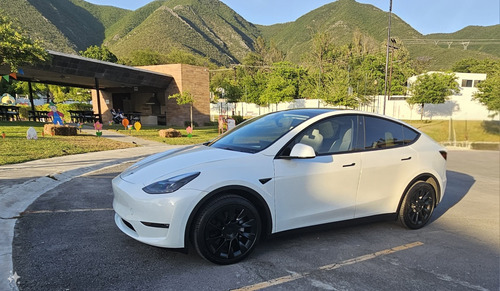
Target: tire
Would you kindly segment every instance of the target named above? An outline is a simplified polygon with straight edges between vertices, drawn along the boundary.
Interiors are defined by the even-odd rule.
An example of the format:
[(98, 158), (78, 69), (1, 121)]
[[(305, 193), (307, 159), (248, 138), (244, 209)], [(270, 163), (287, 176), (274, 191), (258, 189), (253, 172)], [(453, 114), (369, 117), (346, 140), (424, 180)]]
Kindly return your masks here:
[(259, 213), (253, 204), (245, 198), (235, 195), (227, 195), (218, 198), (211, 202), (202, 209), (195, 221), (192, 234), (194, 246), (200, 256), (209, 261), (218, 264), (224, 265), (236, 263), (247, 257), (254, 249), (261, 235), (262, 227)]
[(410, 187), (402, 203), (398, 217), (401, 224), (405, 227), (411, 229), (419, 229), (426, 225), (429, 221), (432, 215), (434, 209), (436, 196), (434, 187), (428, 183), (422, 181), (418, 181)]

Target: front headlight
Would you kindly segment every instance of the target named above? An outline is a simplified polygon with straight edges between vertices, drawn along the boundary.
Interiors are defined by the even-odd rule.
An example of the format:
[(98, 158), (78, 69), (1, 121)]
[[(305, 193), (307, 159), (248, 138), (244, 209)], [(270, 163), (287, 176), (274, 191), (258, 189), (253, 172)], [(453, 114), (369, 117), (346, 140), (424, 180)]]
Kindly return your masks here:
[(142, 190), (149, 194), (160, 194), (171, 193), (176, 191), (200, 175), (200, 172), (191, 172), (193, 173), (188, 173), (180, 175), (164, 180), (156, 182), (145, 187)]

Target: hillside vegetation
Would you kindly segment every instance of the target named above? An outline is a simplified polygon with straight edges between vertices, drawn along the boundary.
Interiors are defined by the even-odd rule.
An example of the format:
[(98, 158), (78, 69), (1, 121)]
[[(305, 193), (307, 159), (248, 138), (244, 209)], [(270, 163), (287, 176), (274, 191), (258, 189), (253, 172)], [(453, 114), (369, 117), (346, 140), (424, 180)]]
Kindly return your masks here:
[(172, 0), (168, 1), (156, 1), (136, 11), (125, 20), (112, 27), (113, 32), (106, 41), (112, 50), (120, 57), (127, 57), (132, 50), (149, 49), (163, 53), (167, 53), (174, 49), (179, 49), (210, 58), (214, 62), (220, 64), (238, 63), (252, 49), (254, 39), (259, 35), (259, 31), (251, 24), (245, 20), (220, 1), (206, 0)]
[[(26, 30), (29, 34), (31, 38), (42, 41), (45, 48), (59, 51), (67, 53), (76, 53), (76, 48), (75, 44), (71, 42), (57, 26), (44, 17), (40, 11), (38, 10), (26, 0), (19, 0), (15, 1), (7, 0), (0, 0), (0, 11), (2, 10), (18, 25)], [(25, 16), (29, 14), (29, 18)]]
[[(280, 24), (269, 26), (259, 26), (265, 38), (275, 42), (279, 48), (286, 52), (290, 60), (295, 61), (299, 61), (302, 55), (309, 50), (312, 38), (315, 33), (325, 31), (334, 36), (336, 45), (348, 44), (352, 39), (354, 32), (358, 31), (383, 45), (387, 37), (388, 14), (377, 8), (371, 5), (358, 3), (353, 0), (339, 0), (323, 6), (306, 14), (295, 21), (284, 24)], [(392, 20), (391, 30), (394, 37), (402, 36), (416, 38), (423, 36), (395, 15)]]
[[(92, 45), (107, 45), (119, 58), (128, 58), (134, 51), (141, 50), (154, 51), (165, 55), (177, 49), (206, 58), (217, 64), (226, 66), (241, 63), (247, 54), (255, 50), (254, 43), (258, 37), (263, 37), (267, 43), (272, 43), (285, 53), (287, 60), (298, 63), (310, 48), (312, 36), (319, 32), (327, 32), (334, 36), (335, 45), (342, 45), (351, 42), (354, 34), (360, 34), (374, 45), (384, 48), (387, 35), (388, 13), (368, 4), (360, 4), (353, 0), (337, 0), (312, 11), (292, 22), (267, 26), (253, 25), (219, 0), (156, 0), (134, 11), (109, 6), (95, 5), (82, 0), (0, 0), (0, 9), (28, 32), (32, 38), (41, 40), (47, 49), (70, 53), (81, 51)], [(429, 69), (450, 69), (453, 63), (464, 58), (500, 58), (500, 25), (485, 27), (471, 26), (450, 34), (440, 34), (422, 35), (393, 13), (391, 30), (392, 37), (398, 41), (397, 46), (405, 46), (410, 52), (413, 59), (425, 60)], [(462, 44), (469, 42), (465, 50)]]

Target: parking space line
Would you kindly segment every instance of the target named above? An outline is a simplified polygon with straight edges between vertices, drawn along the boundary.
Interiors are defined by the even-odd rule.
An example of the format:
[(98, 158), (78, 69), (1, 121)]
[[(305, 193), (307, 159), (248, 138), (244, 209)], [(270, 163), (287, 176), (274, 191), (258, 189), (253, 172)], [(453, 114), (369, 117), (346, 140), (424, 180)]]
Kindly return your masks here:
[(316, 271), (327, 271), (336, 269), (340, 268), (344, 266), (350, 265), (372, 259), (378, 257), (387, 255), (412, 248), (423, 245), (423, 242), (416, 242), (407, 244), (361, 256), (352, 259), (346, 260), (341, 262), (323, 266), (311, 272), (297, 273), (292, 274), (288, 276), (284, 276), (267, 281), (251, 285), (236, 289), (233, 289), (233, 291), (249, 291), (258, 290), (285, 283), (299, 279), (307, 276)]
[(45, 210), (25, 211), (21, 213), (21, 215), (32, 214), (38, 214), (57, 213), (64, 213), (83, 212), (89, 212), (108, 211), (113, 211), (113, 209), (111, 208), (96, 208), (94, 209), (78, 209), (58, 210)]

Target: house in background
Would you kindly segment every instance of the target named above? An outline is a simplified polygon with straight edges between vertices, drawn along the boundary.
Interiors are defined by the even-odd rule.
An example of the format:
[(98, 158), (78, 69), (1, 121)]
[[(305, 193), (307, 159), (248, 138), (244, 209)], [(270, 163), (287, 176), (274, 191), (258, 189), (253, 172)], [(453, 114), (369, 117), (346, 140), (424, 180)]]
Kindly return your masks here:
[[(489, 112), (486, 107), (478, 101), (473, 98), (473, 94), (477, 92), (477, 84), (486, 79), (487, 74), (467, 73), (455, 73), (459, 87), (459, 92), (449, 98), (449, 100), (442, 104), (425, 104), (424, 109), (424, 119), (441, 119), (468, 120), (492, 120), (491, 116), (496, 112)], [(410, 96), (391, 96), (386, 102), (386, 115), (405, 120), (411, 120), (420, 119), (421, 113), (419, 104), (411, 105), (405, 101)], [(377, 104), (376, 108), (377, 112), (383, 112), (383, 95)], [(418, 76), (414, 76), (409, 79), (409, 83), (414, 82)], [(498, 115), (494, 118), (498, 120)]]
[(178, 105), (175, 99), (168, 99), (169, 96), (177, 93), (190, 92), (193, 96), (195, 100), (193, 107), (193, 122), (201, 126), (210, 121), (210, 104), (209, 81), (209, 73), (208, 68), (182, 64), (170, 64), (168, 65), (161, 65), (137, 67), (137, 69), (154, 72), (165, 76), (165, 78), (172, 78), (172, 81), (166, 86), (159, 87), (143, 86), (124, 87), (108, 88), (104, 90), (92, 90), (92, 101), (94, 108), (94, 112), (98, 112), (97, 103), (97, 99), (100, 98), (101, 109), (103, 122), (108, 122), (112, 120), (111, 109), (120, 110), (130, 117), (138, 116), (143, 125), (155, 125), (184, 126), (186, 121), (190, 120), (190, 105)]

